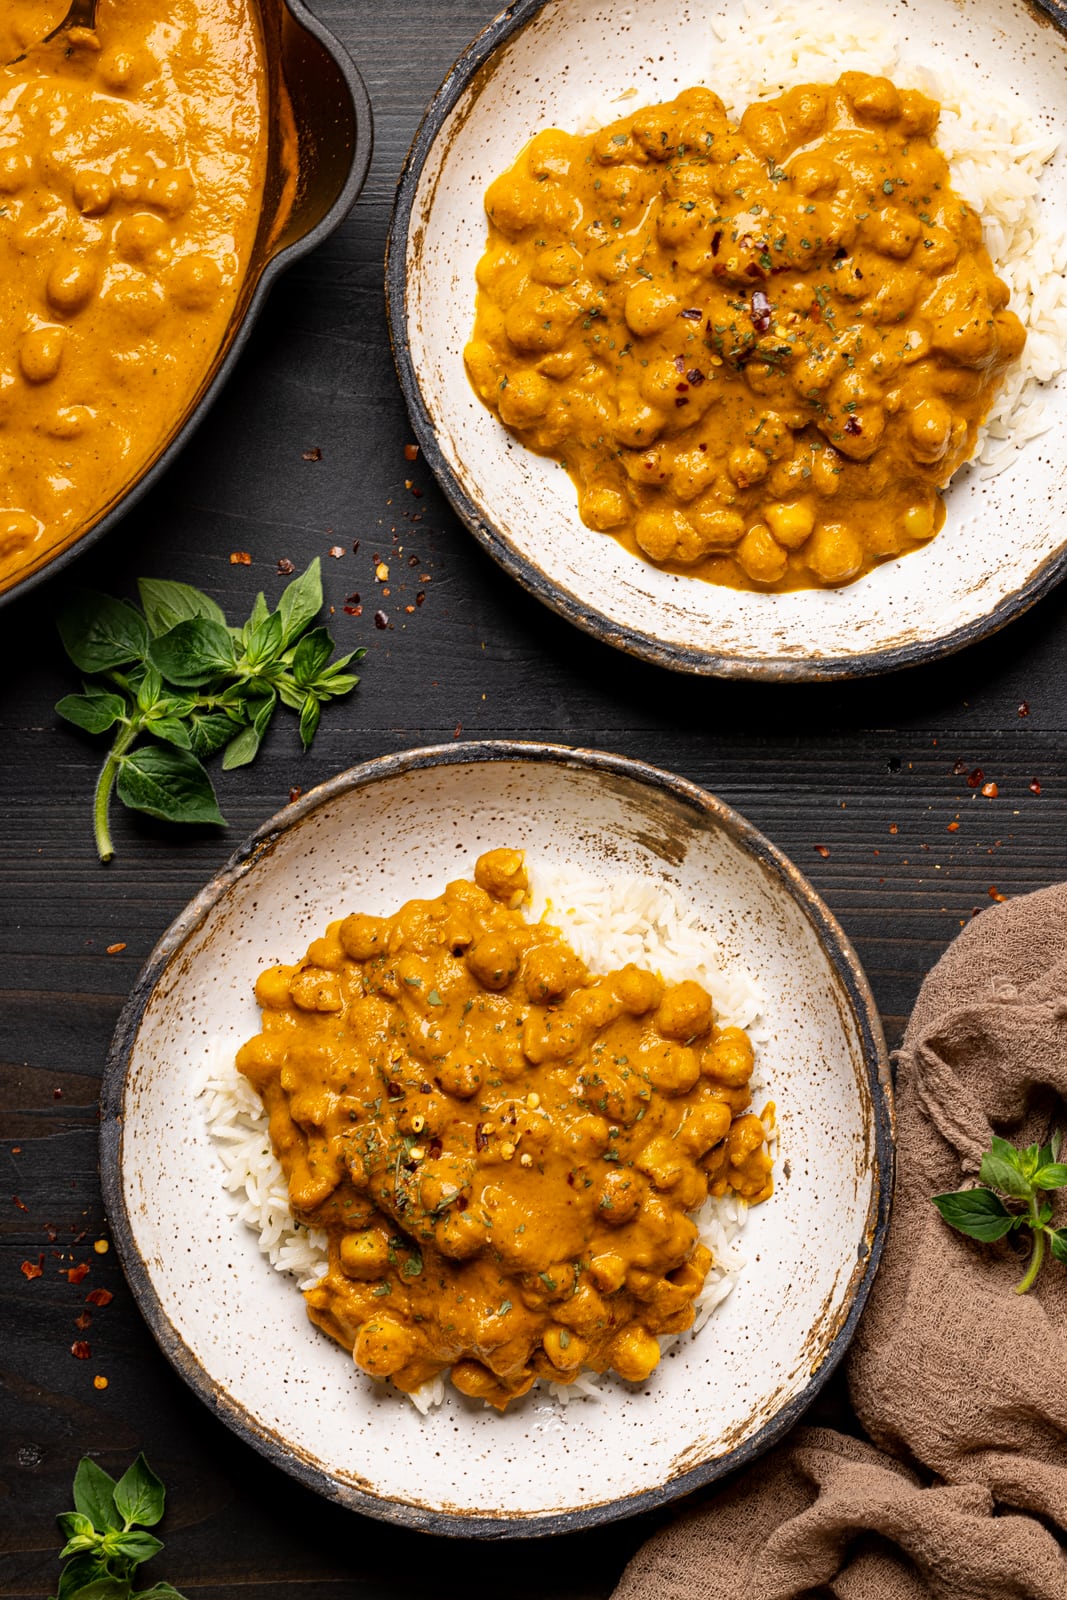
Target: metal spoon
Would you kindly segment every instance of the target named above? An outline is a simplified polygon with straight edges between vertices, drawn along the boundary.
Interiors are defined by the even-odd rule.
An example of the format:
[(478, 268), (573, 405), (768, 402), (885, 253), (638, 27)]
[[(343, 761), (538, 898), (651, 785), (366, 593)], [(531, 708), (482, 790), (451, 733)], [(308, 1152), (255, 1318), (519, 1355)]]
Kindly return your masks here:
[[(95, 22), (98, 0), (71, 0), (67, 13), (57, 26), (42, 39), (39, 44), (48, 44), (54, 41), (62, 34), (77, 29), (85, 29), (91, 31), (95, 28)], [(29, 49), (7, 64), (13, 66), (26, 59)]]

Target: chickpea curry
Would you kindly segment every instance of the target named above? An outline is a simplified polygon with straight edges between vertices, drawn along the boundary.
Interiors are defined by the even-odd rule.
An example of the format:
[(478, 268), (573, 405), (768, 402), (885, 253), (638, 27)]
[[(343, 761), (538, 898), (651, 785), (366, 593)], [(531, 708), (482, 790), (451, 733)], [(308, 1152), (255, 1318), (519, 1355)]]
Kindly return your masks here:
[[(83, 29), (0, 70), (0, 590), (99, 518), (156, 454), (197, 394), (229, 329), (259, 222), (266, 161), (265, 71), (254, 0), (172, 0), (162, 9), (150, 0), (100, 0), (95, 33)], [(9, 60), (56, 25), (67, 5), (33, 0), (10, 0), (0, 25), (0, 63)]]
[(766, 1124), (749, 1110), (753, 1049), (744, 1030), (716, 1025), (711, 996), (695, 981), (671, 985), (635, 965), (594, 977), (552, 926), (528, 923), (520, 912), (529, 885), (521, 852), (496, 848), (478, 859), (474, 881), (455, 880), (438, 899), (410, 901), (391, 917), (350, 914), (311, 945), (303, 962), (264, 971), (255, 985), (264, 1030), (241, 1048), (236, 1062), (263, 1099), (296, 1219), (329, 1235), (329, 1270), (305, 1295), (311, 1319), (347, 1349), (363, 1370), (410, 1392), (449, 1368), (455, 1387), (502, 1410), (540, 1377), (567, 1384), (584, 1368), (644, 1381), (661, 1359), (657, 1336), (687, 1329), (712, 1259), (688, 1214), (708, 1197), (730, 1191), (756, 1204), (773, 1189)]
[(489, 244), (478, 265), (476, 325), (465, 360), (476, 392), (524, 444), (563, 463), (576, 484), (581, 520), (662, 567), (737, 588), (772, 590), (843, 584), (932, 538), (945, 517), (938, 491), (970, 456), (1006, 368), (1021, 354), (1026, 336), (983, 244), (980, 218), (953, 189), (947, 162), (933, 142), (940, 106), (924, 94), (851, 71), (831, 86), (808, 85), (752, 105), (734, 126), (716, 94), (697, 87), (583, 137), (554, 129), (540, 133), (486, 193)]

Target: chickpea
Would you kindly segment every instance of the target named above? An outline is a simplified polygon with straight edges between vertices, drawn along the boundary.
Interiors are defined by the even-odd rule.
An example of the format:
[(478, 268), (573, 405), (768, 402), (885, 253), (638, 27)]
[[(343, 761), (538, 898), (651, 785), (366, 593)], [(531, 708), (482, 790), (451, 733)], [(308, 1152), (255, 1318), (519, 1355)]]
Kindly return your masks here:
[[(689, 1156), (695, 1159), (703, 1156), (728, 1134), (731, 1122), (730, 1108), (716, 1099), (704, 1099), (691, 1109), (678, 1134), (678, 1141)], [(751, 1072), (751, 1049), (749, 1049), (750, 1064), (744, 1082)], [(735, 1033), (741, 1030), (728, 1030)]]
[(529, 947), (523, 959), (523, 985), (530, 1000), (542, 1004), (560, 999), (583, 978), (585, 969), (569, 949), (560, 944), (553, 943)]
[(84, 215), (98, 216), (104, 214), (110, 208), (113, 198), (113, 186), (110, 178), (105, 173), (87, 168), (75, 175), (73, 186), (73, 200), (79, 211)]
[(212, 257), (199, 252), (186, 255), (173, 264), (168, 274), (168, 287), (177, 305), (183, 309), (193, 311), (209, 310), (215, 303), (221, 291), (223, 282), (223, 272), (218, 262)]
[(656, 1027), (666, 1038), (684, 1040), (706, 1033), (712, 1025), (713, 1010), (711, 997), (698, 982), (686, 980), (666, 990), (654, 1019)]
[(59, 313), (70, 315), (84, 308), (96, 291), (98, 281), (96, 265), (93, 261), (63, 251), (55, 259), (47, 280), (46, 293), (51, 306)]
[(789, 549), (799, 548), (811, 534), (815, 521), (815, 510), (812, 502), (806, 499), (789, 504), (775, 503), (762, 506), (762, 513), (776, 541)]
[(520, 953), (513, 939), (507, 933), (486, 933), (466, 952), (466, 960), (471, 972), (482, 986), (491, 990), (503, 990), (509, 985), (518, 973), (520, 962)]
[(172, 221), (181, 216), (191, 204), (195, 194), (195, 189), (192, 177), (188, 170), (181, 168), (172, 168), (162, 170), (149, 179), (144, 188), (145, 201)]
[(593, 1258), (589, 1264), (588, 1271), (594, 1285), (603, 1294), (612, 1294), (622, 1287), (626, 1277), (626, 1264), (623, 1257), (613, 1252), (604, 1252)]
[(941, 399), (931, 397), (919, 402), (908, 418), (908, 427), (916, 460), (931, 464), (942, 459), (948, 450), (953, 424), (953, 414), (949, 406)]
[(509, 427), (522, 428), (543, 418), (555, 397), (551, 382), (535, 371), (528, 370), (509, 375), (504, 385), (499, 390), (499, 411), (501, 418)]
[(933, 509), (927, 505), (916, 505), (908, 508), (904, 515), (904, 531), (909, 540), (924, 541), (930, 538), (934, 531), (934, 518)]
[(57, 407), (47, 425), (47, 431), (54, 439), (73, 440), (82, 436), (92, 424), (95, 414), (90, 408), (82, 405)]
[(845, 73), (840, 81), (860, 118), (881, 123), (893, 121), (900, 115), (901, 107), (900, 95), (891, 81), (884, 77), (869, 76), (859, 73)]
[(345, 1275), (356, 1280), (369, 1281), (381, 1277), (388, 1267), (388, 1242), (376, 1229), (342, 1235), (339, 1248), (340, 1264)]
[(356, 1339), (353, 1354), (354, 1362), (372, 1376), (385, 1378), (400, 1370), (408, 1361), (413, 1353), (412, 1337), (405, 1328), (391, 1317), (378, 1315), (363, 1324)]
[(699, 1058), (694, 1050), (681, 1045), (666, 1043), (647, 1054), (645, 1058), (648, 1079), (654, 1088), (667, 1095), (686, 1094), (698, 1081), (700, 1074)]
[(683, 563), (692, 563), (699, 559), (705, 548), (692, 523), (682, 512), (674, 510), (644, 512), (637, 519), (634, 529), (634, 536), (640, 548), (655, 561), (674, 560)]
[(289, 987), (291, 999), (298, 1008), (305, 1011), (331, 1013), (343, 1010), (343, 1002), (336, 976), (322, 969), (308, 967), (297, 971), (291, 979)]
[(589, 1344), (565, 1327), (550, 1326), (545, 1332), (542, 1338), (542, 1345), (546, 1355), (553, 1366), (562, 1371), (571, 1372), (580, 1368)]
[(778, 582), (786, 571), (788, 564), (787, 552), (773, 537), (768, 526), (756, 523), (744, 536), (737, 548), (736, 558), (744, 571), (754, 582), (768, 584)]
[(670, 474), (671, 491), (677, 499), (686, 502), (694, 500), (711, 486), (716, 477), (717, 465), (712, 452), (698, 447), (687, 451), (679, 451), (675, 457)]
[(624, 524), (628, 519), (630, 507), (625, 495), (614, 489), (598, 488), (582, 496), (580, 500), (580, 515), (585, 524), (597, 531), (606, 531)]
[(580, 1047), (584, 1033), (581, 1019), (563, 1012), (542, 1011), (538, 1009), (528, 1015), (523, 1026), (522, 1041), (523, 1053), (532, 1064), (539, 1065), (547, 1061), (564, 1060), (573, 1055)]
[(293, 967), (279, 965), (261, 972), (256, 981), (254, 989), (256, 999), (261, 1008), (273, 1010), (285, 1010), (291, 1005), (291, 999), (289, 986), (294, 971)]
[(744, 1030), (734, 1027), (720, 1029), (704, 1052), (701, 1065), (704, 1074), (731, 1087), (738, 1087), (747, 1083), (752, 1073), (754, 1062), (754, 1053), (750, 1038)]
[(664, 415), (660, 410), (647, 404), (635, 395), (620, 401), (614, 432), (617, 443), (635, 449), (641, 449), (653, 443), (664, 426)]
[(806, 553), (807, 566), (819, 580), (829, 585), (844, 583), (859, 574), (864, 562), (864, 551), (858, 539), (844, 524), (825, 523), (813, 534)]
[(114, 240), (117, 253), (123, 259), (132, 263), (142, 263), (151, 258), (170, 235), (165, 221), (153, 212), (141, 211), (124, 218), (115, 229)]
[(680, 1178), (686, 1161), (671, 1139), (665, 1136), (657, 1136), (650, 1140), (635, 1162), (637, 1169), (647, 1177), (656, 1189), (666, 1191), (672, 1188)]
[(812, 154), (798, 157), (791, 168), (790, 177), (797, 194), (808, 197), (835, 195), (840, 185), (840, 179), (836, 166), (824, 156)]
[(612, 1344), (610, 1357), (611, 1365), (623, 1379), (634, 1382), (641, 1382), (647, 1379), (660, 1361), (660, 1349), (657, 1340), (641, 1326), (633, 1325), (621, 1331)]
[(26, 380), (35, 384), (42, 384), (54, 378), (59, 370), (63, 356), (66, 339), (66, 332), (62, 327), (44, 326), (32, 330), (23, 336), (19, 352), (19, 365)]
[(739, 129), (742, 136), (756, 153), (762, 156), (778, 159), (784, 155), (791, 143), (781, 111), (770, 105), (756, 103), (749, 106), (742, 116)]
[(473, 1208), (460, 1211), (458, 1205), (449, 1207), (437, 1221), (435, 1228), (435, 1244), (440, 1253), (454, 1260), (469, 1260), (484, 1249), (487, 1237), (485, 1227)]
[(116, 312), (136, 330), (142, 333), (149, 333), (156, 327), (163, 316), (166, 308), (166, 300), (163, 290), (155, 283), (147, 280), (141, 283), (125, 281), (105, 290), (104, 299)]
[(662, 331), (674, 322), (681, 309), (680, 303), (670, 291), (653, 280), (642, 279), (627, 292), (624, 310), (625, 320), (631, 331), (638, 337), (646, 337)]
[(478, 1092), (483, 1080), (483, 1075), (478, 1063), (471, 1059), (462, 1057), (449, 1057), (440, 1067), (438, 1078), (443, 1092), (461, 1100), (469, 1100)]
[(733, 448), (728, 459), (728, 470), (731, 478), (742, 489), (763, 481), (769, 470), (770, 464), (764, 452), (745, 446)]
[(0, 152), (0, 194), (15, 194), (30, 181), (33, 171), (33, 159), (28, 152), (10, 148)]
[(41, 524), (33, 517), (24, 511), (14, 510), (0, 510), (0, 558), (16, 555), (28, 548), (41, 530)]
[(617, 973), (615, 981), (616, 991), (625, 1009), (633, 1015), (643, 1015), (657, 1006), (663, 994), (663, 982), (653, 974), (632, 964), (628, 964)]
[(389, 924), (386, 919), (357, 913), (345, 918), (340, 925), (338, 931), (340, 942), (347, 955), (357, 962), (364, 962), (387, 952)]

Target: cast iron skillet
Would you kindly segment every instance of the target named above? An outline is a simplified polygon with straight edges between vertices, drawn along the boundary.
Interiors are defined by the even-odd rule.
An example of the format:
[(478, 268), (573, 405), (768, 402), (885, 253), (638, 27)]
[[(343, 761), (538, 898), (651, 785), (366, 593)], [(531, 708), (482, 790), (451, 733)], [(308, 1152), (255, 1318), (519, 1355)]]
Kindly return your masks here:
[(371, 104), (360, 73), (342, 45), (299, 0), (258, 0), (268, 78), (268, 160), (261, 218), (246, 276), (227, 333), (205, 378), (146, 467), (87, 526), (77, 530), (67, 543), (43, 553), (0, 594), (1, 605), (64, 567), (107, 532), (158, 481), (205, 416), (232, 371), (276, 276), (332, 233), (352, 207), (364, 184), (372, 153), (373, 137)]

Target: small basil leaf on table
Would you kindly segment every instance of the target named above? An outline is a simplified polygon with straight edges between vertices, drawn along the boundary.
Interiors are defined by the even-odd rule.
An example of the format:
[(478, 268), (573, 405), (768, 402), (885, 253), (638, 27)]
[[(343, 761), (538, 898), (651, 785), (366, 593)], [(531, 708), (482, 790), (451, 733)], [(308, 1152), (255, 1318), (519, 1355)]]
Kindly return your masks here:
[[(108, 812), (113, 791), (127, 805), (168, 821), (223, 823), (210, 779), (199, 762), (224, 748), (223, 770), (237, 769), (255, 758), (279, 702), (300, 715), (299, 731), (306, 750), (317, 729), (323, 704), (351, 692), (360, 680), (345, 668), (365, 654), (362, 649), (331, 660), (335, 644), (325, 627), (310, 627), (322, 605), (321, 570), (317, 559), (282, 592), (275, 612), (261, 593), (246, 624), (231, 627), (217, 603), (190, 585), (155, 579), (139, 581), (144, 615), (128, 602), (86, 592), (74, 597), (59, 623), (64, 644), (76, 665), (106, 681), (85, 684), (83, 694), (66, 696), (56, 707), (62, 717), (92, 734), (117, 729), (97, 782), (93, 814), (97, 847), (102, 862), (113, 857)], [(144, 738), (163, 743), (138, 744)]]
[(122, 1526), (122, 1521), (117, 1512), (114, 1501), (115, 1481), (91, 1457), (81, 1459), (74, 1479), (73, 1492), (76, 1511), (90, 1520), (93, 1527), (100, 1533)]
[(149, 1533), (138, 1529), (130, 1529), (130, 1531), (117, 1533), (108, 1543), (109, 1554), (116, 1555), (140, 1565), (151, 1559), (163, 1548), (162, 1542)]
[(129, 1593), (129, 1585), (108, 1573), (104, 1559), (94, 1552), (71, 1557), (61, 1573), (57, 1592), (57, 1600), (123, 1600)]
[(190, 753), (179, 749), (147, 744), (123, 757), (118, 770), (117, 791), (120, 798), (127, 806), (166, 821), (224, 824), (209, 776), (199, 761)]
[[(135, 1523), (143, 1527), (153, 1526), (160, 1521), (164, 1513), (165, 1490), (161, 1480), (152, 1472), (142, 1452), (118, 1481), (114, 1491), (115, 1506), (127, 1525)], [(137, 1560), (142, 1563), (148, 1556), (138, 1556)]]

